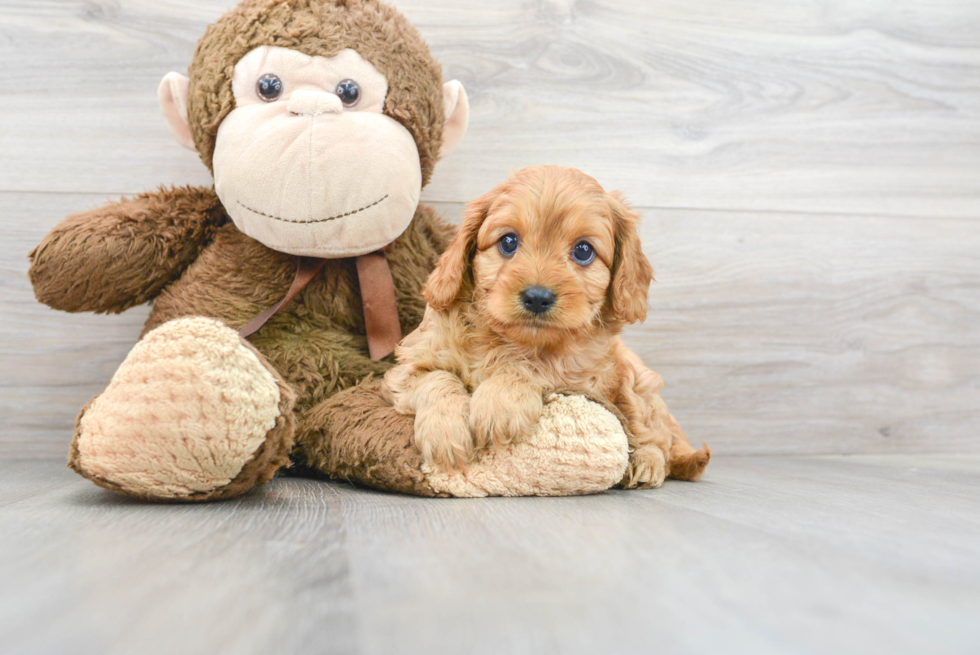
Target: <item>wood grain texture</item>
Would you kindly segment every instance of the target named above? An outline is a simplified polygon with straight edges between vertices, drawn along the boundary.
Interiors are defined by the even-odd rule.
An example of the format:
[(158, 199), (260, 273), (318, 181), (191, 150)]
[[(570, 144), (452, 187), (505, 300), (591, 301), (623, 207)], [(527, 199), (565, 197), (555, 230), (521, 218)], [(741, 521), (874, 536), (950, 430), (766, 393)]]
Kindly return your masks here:
[[(500, 0), (403, 0), (396, 2), (421, 30), (450, 77), (460, 78), (469, 90), (472, 106), (471, 131), (458, 150), (438, 168), (427, 199), (460, 203), (482, 193), (516, 167), (553, 162), (582, 168), (610, 187), (623, 188), (641, 206), (659, 207), (806, 211), (978, 218), (980, 204), (980, 4), (966, 0), (849, 2), (682, 0)], [(5, 63), (0, 190), (132, 193), (163, 183), (206, 183), (209, 176), (194, 156), (171, 141), (157, 110), (154, 90), (168, 70), (185, 70), (198, 37), (231, 1), (6, 0), (0, 8), (0, 53)]]
[[(642, 241), (657, 273), (647, 323), (627, 328), (626, 342), (667, 380), (666, 399), (694, 442), (707, 441), (718, 455), (758, 453), (980, 452), (980, 221), (931, 218), (905, 219), (789, 214), (735, 215), (721, 211), (644, 210)], [(102, 202), (97, 196), (0, 193), (0, 216), (32, 216), (31, 220), (17, 220), (8, 232), (9, 249), (20, 256), (4, 260), (0, 298), (4, 308), (0, 352), (0, 407), (8, 418), (0, 429), (0, 448), (11, 456), (65, 456), (76, 411), (104, 387), (135, 341), (147, 312), (142, 307), (120, 316), (69, 315), (46, 309), (34, 300), (26, 275), (26, 254), (63, 215)], [(451, 220), (461, 217), (462, 204), (439, 204), (438, 209)]]
[(978, 457), (859, 456), (843, 458), (719, 458), (701, 483), (668, 482), (658, 491), (609, 492), (585, 498), (438, 500), (391, 496), (324, 482), (282, 478), (237, 501), (195, 506), (150, 505), (111, 495), (51, 462), (0, 462), (0, 639), (5, 651), (22, 655), (99, 654), (398, 653), (566, 653), (862, 653), (974, 653), (980, 640), (980, 511), (975, 492), (980, 480)]
[[(210, 184), (203, 165), (169, 138), (155, 103), (155, 86), (166, 71), (185, 69), (199, 35), (233, 0), (6, 0), (0, 4), (0, 58), (5, 62), (0, 133), (0, 476), (0, 651), (28, 655), (162, 653), (606, 653), (975, 653), (980, 642), (980, 458), (897, 453), (980, 453), (980, 4), (969, 0), (895, 1), (397, 0), (452, 76), (466, 84), (472, 104), (471, 131), (443, 163), (423, 196), (456, 221), (465, 203), (523, 165), (553, 163), (580, 167), (642, 207), (644, 245), (657, 271), (648, 323), (628, 329), (627, 342), (668, 381), (665, 397), (694, 441), (708, 441), (717, 454), (701, 484), (668, 482), (661, 490), (558, 499), (431, 500), (390, 496), (320, 481), (280, 479), (239, 500), (206, 506), (149, 505), (109, 495), (62, 466), (77, 409), (104, 387), (140, 332), (146, 307), (118, 316), (67, 315), (36, 304), (26, 276), (28, 251), (65, 215), (162, 184)], [(892, 453), (841, 457), (736, 456), (762, 453)]]
[[(471, 93), (471, 134), (439, 167), (426, 195), (448, 216), (458, 219), (465, 201), (498, 183), (513, 168), (541, 162), (580, 166), (645, 209), (644, 241), (658, 273), (649, 321), (628, 331), (628, 343), (668, 380), (667, 399), (695, 441), (707, 440), (718, 453), (973, 452), (980, 450), (980, 226), (980, 5), (964, 0), (869, 2), (682, 2), (404, 0), (397, 3), (418, 26), (451, 77), (461, 78)], [(26, 254), (64, 215), (164, 183), (210, 183), (197, 157), (171, 141), (157, 109), (154, 90), (165, 71), (184, 70), (203, 27), (222, 13), (231, 0), (157, 2), (97, 0), (7, 1), (0, 5), (0, 54), (7, 65), (0, 115), (0, 221), (6, 238), (0, 257), (0, 397), (0, 451), (11, 457), (64, 456), (75, 412), (105, 385), (137, 336), (146, 308), (113, 317), (58, 314), (36, 304), (26, 278)]]

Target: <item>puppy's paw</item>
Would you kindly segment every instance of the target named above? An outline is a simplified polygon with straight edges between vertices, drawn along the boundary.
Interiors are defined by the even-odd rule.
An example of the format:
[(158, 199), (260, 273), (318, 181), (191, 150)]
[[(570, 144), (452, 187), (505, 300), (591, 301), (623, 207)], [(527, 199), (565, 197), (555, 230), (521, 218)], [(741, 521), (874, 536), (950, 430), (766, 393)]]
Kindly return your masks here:
[(505, 446), (513, 440), (523, 438), (531, 433), (541, 416), (543, 409), (543, 402), (541, 390), (524, 384), (508, 384), (491, 379), (477, 387), (471, 399), (469, 419), (469, 425), (478, 447), (482, 448), (490, 445), (497, 447)]
[(630, 456), (627, 469), (620, 486), (627, 489), (638, 488), (644, 489), (661, 487), (666, 475), (666, 459), (662, 450), (655, 446), (645, 446), (636, 449)]
[(475, 449), (475, 444), (464, 413), (442, 413), (437, 405), (431, 408), (421, 409), (416, 413), (414, 429), (414, 440), (422, 455), (424, 463), (436, 468), (449, 470), (461, 467), (473, 460)]

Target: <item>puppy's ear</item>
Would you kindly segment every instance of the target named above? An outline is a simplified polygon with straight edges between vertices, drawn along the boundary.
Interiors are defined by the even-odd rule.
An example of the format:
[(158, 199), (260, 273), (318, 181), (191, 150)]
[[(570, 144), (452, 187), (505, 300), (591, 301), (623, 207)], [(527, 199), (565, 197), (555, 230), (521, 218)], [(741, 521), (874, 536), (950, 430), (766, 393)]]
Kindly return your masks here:
[(642, 322), (647, 316), (649, 286), (653, 279), (653, 270), (649, 261), (643, 253), (638, 228), (639, 214), (628, 207), (620, 192), (609, 193), (609, 204), (615, 224), (615, 250), (611, 282), (609, 288), (609, 302), (615, 318), (624, 323)]
[(445, 310), (458, 299), (466, 285), (473, 283), (470, 269), (476, 246), (476, 241), (479, 230), (497, 193), (493, 191), (468, 204), (458, 232), (441, 257), (429, 277), (423, 290), (423, 294), (430, 307), (437, 310)]

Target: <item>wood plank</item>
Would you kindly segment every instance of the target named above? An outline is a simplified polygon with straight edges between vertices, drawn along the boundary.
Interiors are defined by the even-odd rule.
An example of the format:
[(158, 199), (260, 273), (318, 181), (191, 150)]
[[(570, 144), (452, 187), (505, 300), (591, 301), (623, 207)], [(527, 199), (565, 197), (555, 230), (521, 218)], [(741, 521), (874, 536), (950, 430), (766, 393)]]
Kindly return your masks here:
[[(642, 229), (645, 248), (657, 271), (647, 323), (627, 329), (627, 343), (667, 380), (666, 399), (694, 442), (707, 441), (717, 453), (979, 452), (980, 407), (980, 225), (976, 221), (928, 218), (900, 219), (789, 214), (739, 214), (699, 211), (647, 210)], [(8, 455), (64, 457), (77, 410), (105, 385), (135, 341), (147, 312), (144, 307), (119, 316), (66, 315), (37, 304), (26, 277), (26, 254), (63, 215), (99, 204), (98, 196), (0, 193), (0, 216), (21, 217), (6, 224), (7, 252), (0, 259), (0, 336), (0, 406), (7, 418), (0, 428), (0, 446)], [(461, 216), (462, 204), (442, 204), (437, 207), (452, 220)]]
[(27, 276), (29, 252), (65, 215), (97, 206), (112, 198), (90, 194), (0, 194), (0, 214), (6, 233), (4, 250), (0, 257), (0, 388), (0, 411), (5, 417), (0, 433), (0, 455), (25, 457), (42, 456), (62, 458), (66, 456), (76, 415), (81, 407), (104, 388), (120, 363), (137, 339), (149, 310), (145, 305), (121, 315), (68, 314), (49, 309), (37, 302)]
[(684, 212), (648, 211), (642, 237), (660, 280), (651, 291), (651, 313), (645, 324), (628, 332), (627, 341), (668, 382), (665, 397), (692, 439), (743, 453), (978, 452), (980, 415), (980, 236), (974, 221), (776, 214), (737, 216), (722, 212)]
[[(640, 206), (978, 218), (980, 207), (980, 4), (963, 0), (811, 3), (765, 0), (747, 5), (716, 0), (647, 2), (643, 0), (544, 1), (400, 0), (398, 4), (425, 35), (449, 76), (463, 80), (472, 101), (471, 131), (456, 153), (443, 162), (425, 196), (433, 201), (464, 202), (491, 187), (512, 169), (530, 164), (553, 163), (580, 167), (611, 187), (623, 188)], [(210, 177), (196, 158), (170, 140), (156, 107), (155, 86), (165, 72), (185, 69), (204, 25), (220, 16), (229, 0), (167, 2), (93, 0), (50, 3), (11, 0), (0, 6), (0, 55), (6, 64), (0, 142), (0, 190), (131, 193), (165, 183), (207, 183)]]
[[(9, 478), (0, 489), (0, 542), (2, 578), (14, 584), (0, 598), (0, 638), (5, 652), (55, 654), (68, 649), (77, 653), (177, 652), (190, 653), (258, 652), (256, 643), (268, 648), (285, 640), (312, 649), (304, 652), (348, 652), (356, 622), (349, 612), (351, 596), (343, 551), (337, 548), (342, 522), (338, 507), (307, 495), (309, 502), (285, 514), (261, 494), (221, 505), (172, 507), (148, 505), (106, 495), (92, 485), (78, 486), (75, 474), (61, 468), (44, 470), (39, 484), (37, 469), (1, 466)], [(330, 649), (290, 637), (297, 602), (306, 606), (302, 616), (322, 635), (329, 635)], [(44, 621), (55, 621), (57, 629), (42, 629)], [(33, 489), (47, 485), (52, 490), (33, 495)], [(174, 539), (165, 534), (171, 529), (181, 533)], [(306, 551), (306, 544), (313, 541), (319, 548)]]
[(0, 642), (9, 653), (191, 653), (534, 653), (661, 652), (682, 653), (971, 653), (980, 641), (980, 508), (974, 494), (980, 479), (980, 457), (858, 456), (823, 458), (752, 457), (716, 459), (702, 483), (667, 482), (661, 490), (606, 493), (586, 498), (438, 500), (385, 495), (327, 482), (282, 478), (237, 501), (199, 505), (154, 505), (121, 498), (97, 488), (52, 462), (0, 462)]

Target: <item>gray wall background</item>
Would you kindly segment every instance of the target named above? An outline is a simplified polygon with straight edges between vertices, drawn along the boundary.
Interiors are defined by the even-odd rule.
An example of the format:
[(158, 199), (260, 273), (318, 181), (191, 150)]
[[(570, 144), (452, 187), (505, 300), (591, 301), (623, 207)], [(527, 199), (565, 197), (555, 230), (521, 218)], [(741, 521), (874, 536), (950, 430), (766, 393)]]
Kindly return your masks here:
[[(463, 81), (472, 105), (470, 132), (456, 151), (441, 163), (423, 198), (457, 220), (465, 203), (522, 166), (547, 163), (580, 167), (609, 188), (620, 188), (644, 214), (643, 241), (657, 272), (648, 322), (627, 331), (627, 342), (667, 380), (666, 399), (694, 441), (707, 441), (718, 454), (904, 452), (980, 452), (980, 4), (970, 0), (698, 1), (662, 0), (403, 0), (396, 3), (424, 34), (449, 77)], [(9, 457), (65, 457), (77, 409), (103, 388), (138, 336), (146, 308), (111, 317), (56, 313), (36, 303), (26, 276), (28, 252), (64, 215), (163, 184), (211, 184), (204, 165), (170, 138), (156, 105), (155, 86), (169, 70), (186, 71), (197, 38), (231, 1), (2, 0), (0, 7), (0, 234), (0, 409), (0, 453)]]

